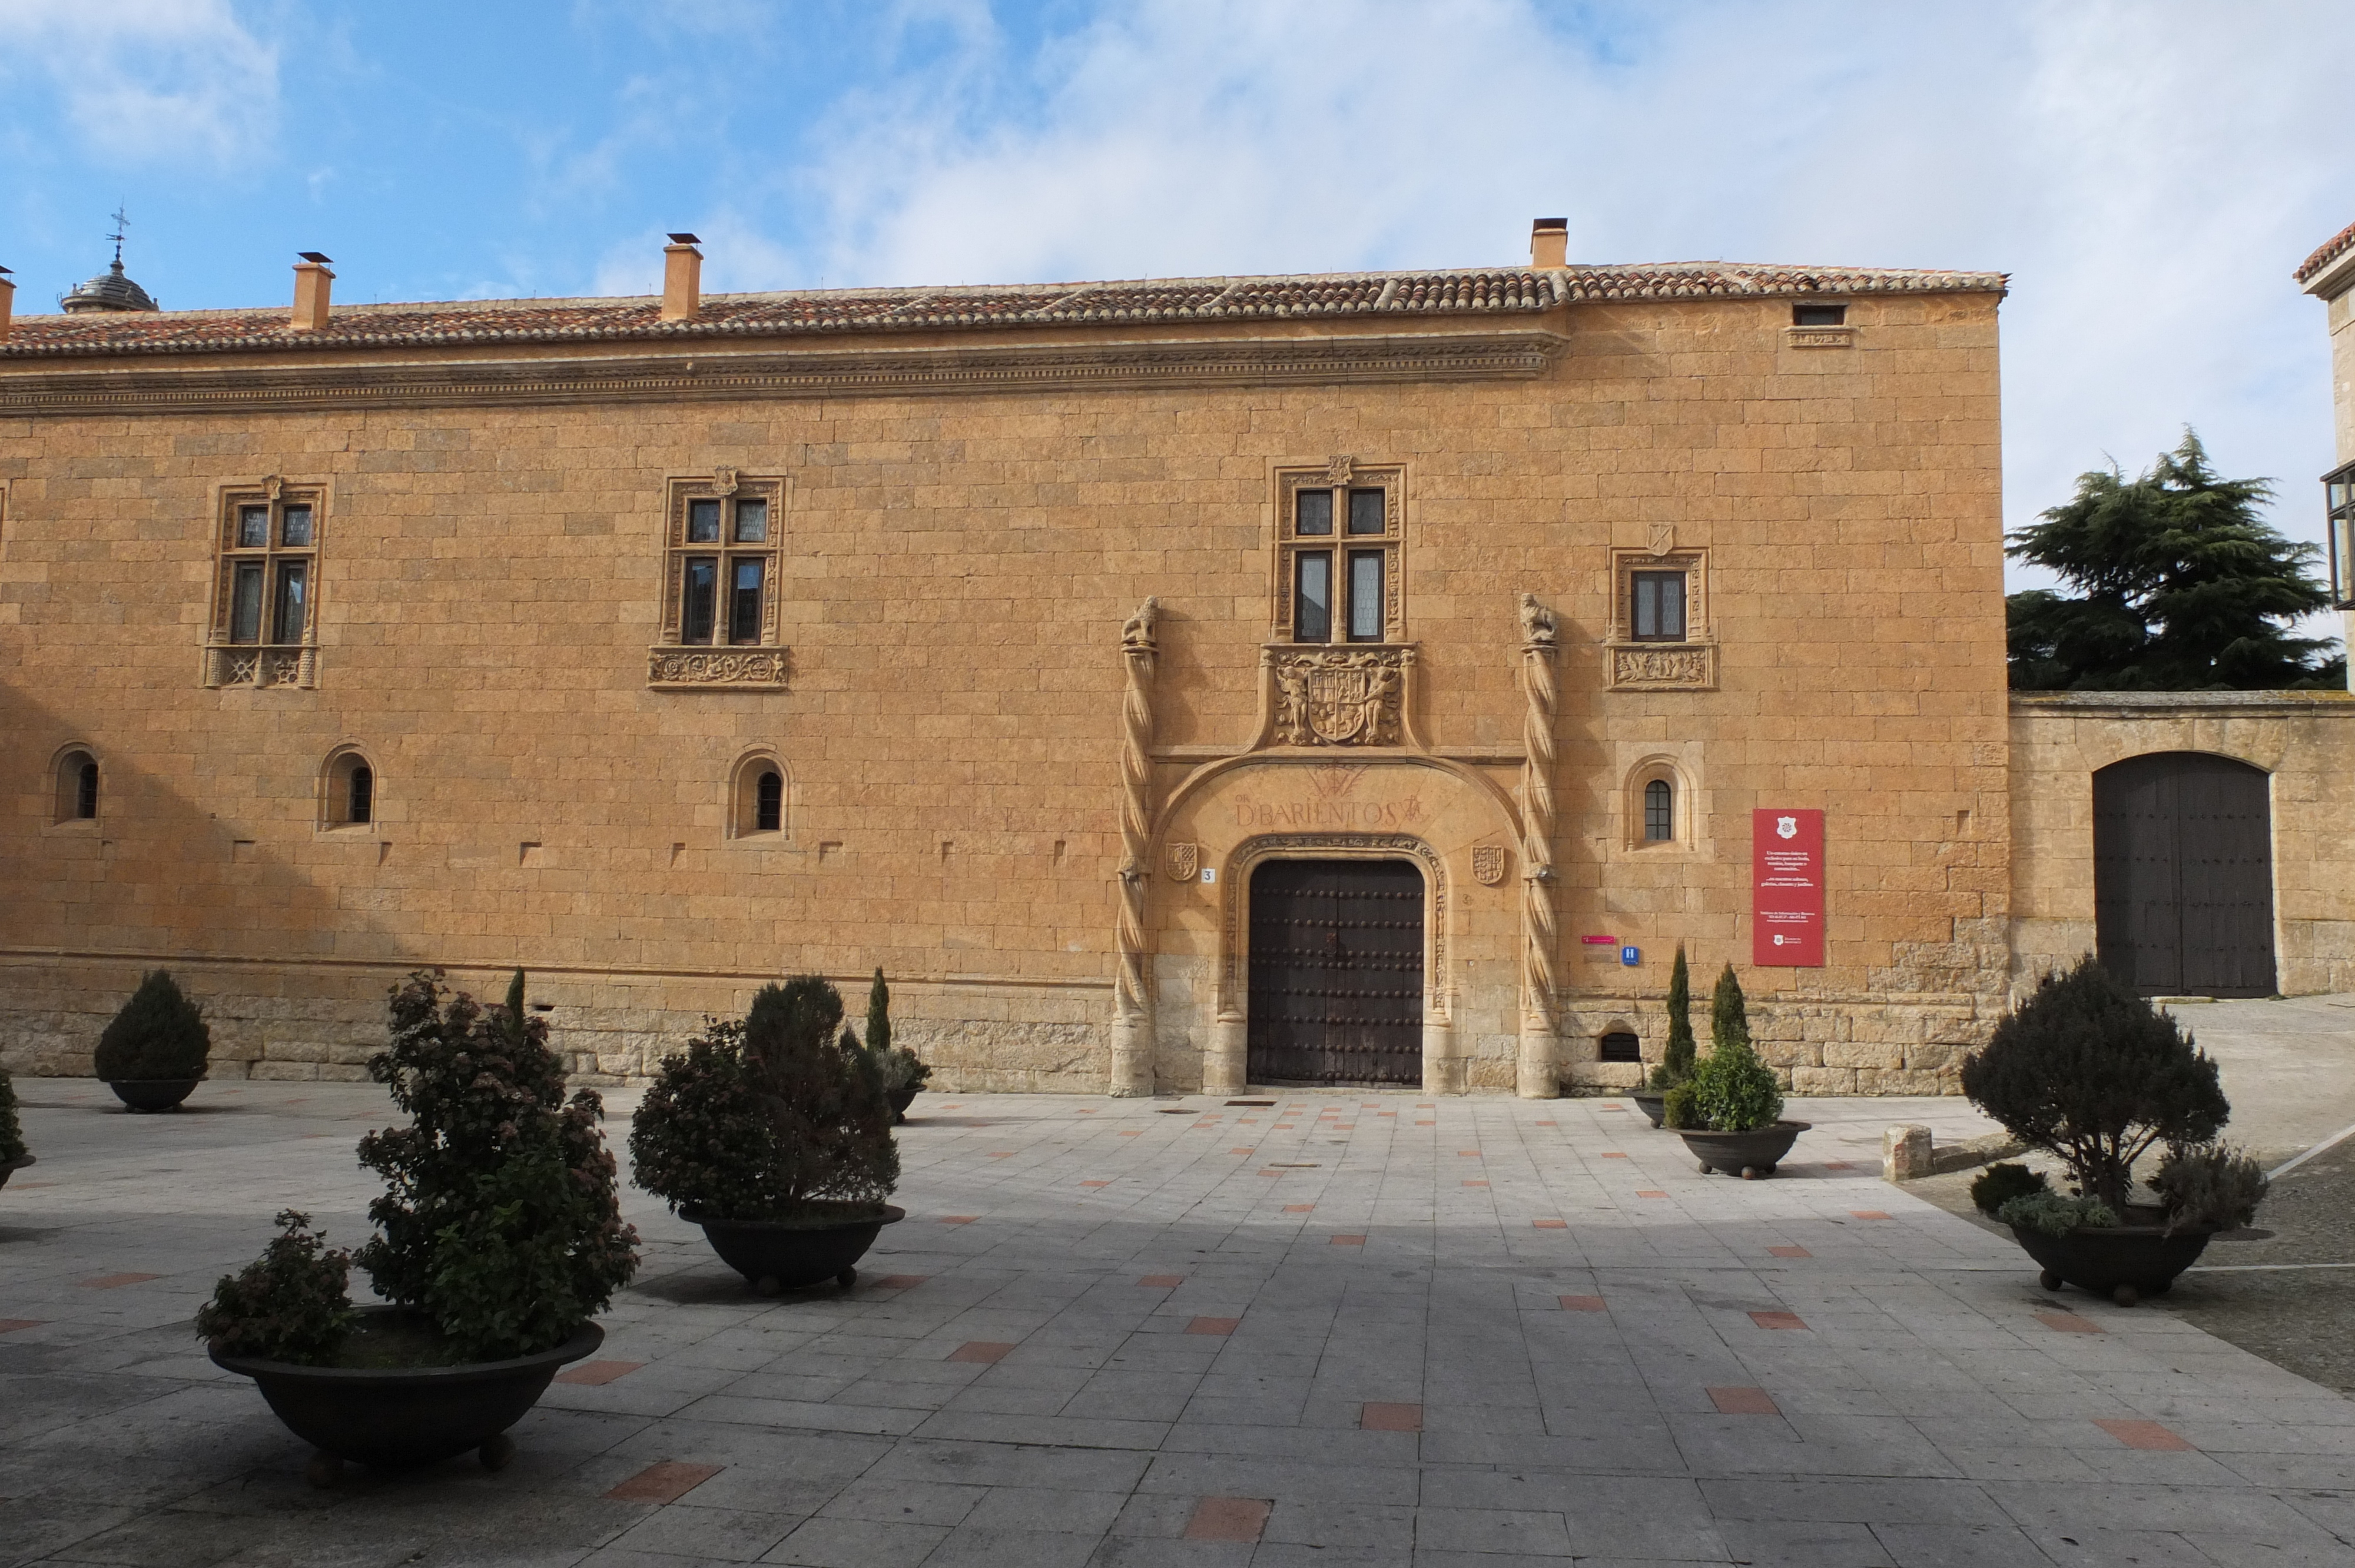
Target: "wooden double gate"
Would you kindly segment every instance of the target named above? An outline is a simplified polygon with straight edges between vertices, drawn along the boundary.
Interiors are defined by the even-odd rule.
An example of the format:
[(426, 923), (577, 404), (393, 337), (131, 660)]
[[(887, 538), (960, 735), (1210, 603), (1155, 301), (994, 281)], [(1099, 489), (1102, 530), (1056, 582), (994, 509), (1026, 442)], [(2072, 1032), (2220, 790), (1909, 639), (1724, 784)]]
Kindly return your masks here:
[(1250, 884), (1248, 1073), (1252, 1083), (1421, 1085), (1425, 898), (1422, 874), (1409, 862), (1274, 860), (1258, 865)]
[(2100, 961), (2122, 980), (2145, 995), (2271, 996), (2276, 989), (2268, 776), (2257, 768), (2211, 754), (2181, 752), (2133, 757), (2094, 774), (2096, 932)]

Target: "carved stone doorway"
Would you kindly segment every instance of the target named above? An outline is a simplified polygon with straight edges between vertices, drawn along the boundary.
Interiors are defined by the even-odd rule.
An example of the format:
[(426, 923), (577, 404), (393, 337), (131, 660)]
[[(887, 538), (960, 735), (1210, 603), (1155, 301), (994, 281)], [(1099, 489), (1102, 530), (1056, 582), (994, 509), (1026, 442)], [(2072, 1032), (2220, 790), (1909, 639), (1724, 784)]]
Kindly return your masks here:
[(1251, 877), (1247, 1078), (1254, 1084), (1423, 1086), (1425, 892), (1422, 874), (1404, 860), (1275, 860), (1262, 862)]

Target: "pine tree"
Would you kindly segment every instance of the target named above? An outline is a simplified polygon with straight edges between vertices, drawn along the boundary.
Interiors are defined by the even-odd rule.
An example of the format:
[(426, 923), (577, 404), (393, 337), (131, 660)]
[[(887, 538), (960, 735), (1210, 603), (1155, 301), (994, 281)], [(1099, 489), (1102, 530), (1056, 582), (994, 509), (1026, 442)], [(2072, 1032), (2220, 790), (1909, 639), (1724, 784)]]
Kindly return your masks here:
[(2007, 612), (2011, 687), (2023, 690), (2168, 690), (2337, 688), (2346, 683), (2345, 658), (2328, 659), (2328, 641), (2290, 635), (2296, 618), (2328, 607), (2328, 595), (2310, 573), (2316, 546), (2286, 539), (2259, 514), (2275, 492), (2267, 480), (2222, 480), (2195, 434), (2187, 429), (2180, 445), (2131, 482), (2116, 468), (2081, 474), (2074, 497), (2009, 538), (2009, 556), (2056, 572), (2076, 597), (2039, 588), (2009, 596)]

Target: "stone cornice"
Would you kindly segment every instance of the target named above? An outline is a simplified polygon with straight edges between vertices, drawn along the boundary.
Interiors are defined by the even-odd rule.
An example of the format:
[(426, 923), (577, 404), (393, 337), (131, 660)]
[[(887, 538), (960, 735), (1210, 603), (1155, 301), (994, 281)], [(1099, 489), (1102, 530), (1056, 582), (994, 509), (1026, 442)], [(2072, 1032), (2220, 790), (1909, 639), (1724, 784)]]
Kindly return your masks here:
[(70, 415), (717, 400), (943, 394), (991, 391), (1532, 378), (1543, 374), (1567, 341), (1556, 332), (1534, 326), (1398, 334), (1116, 341), (1028, 346), (735, 352), (677, 349), (658, 355), (441, 358), (255, 366), (0, 371), (0, 413)]
[(2129, 718), (2298, 716), (2322, 715), (2355, 717), (2355, 694), (2339, 691), (2254, 691), (2224, 690), (2198, 692), (2081, 692), (2013, 693), (2009, 701), (2014, 717), (2062, 716), (2099, 716)]

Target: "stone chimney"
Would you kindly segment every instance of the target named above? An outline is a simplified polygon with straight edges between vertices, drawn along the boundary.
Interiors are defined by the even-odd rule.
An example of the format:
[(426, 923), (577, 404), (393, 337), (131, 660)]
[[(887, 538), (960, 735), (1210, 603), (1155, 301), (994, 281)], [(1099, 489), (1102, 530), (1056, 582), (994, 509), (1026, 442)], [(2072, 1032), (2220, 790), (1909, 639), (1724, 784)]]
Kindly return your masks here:
[(317, 252), (305, 251), (295, 268), (295, 290), (290, 329), (298, 332), (315, 332), (326, 329), (330, 312), (331, 283), (336, 275), (326, 268), (330, 258)]
[(15, 286), (10, 280), (10, 270), (0, 265), (0, 343), (5, 343), (11, 334)]
[(699, 313), (699, 275), (701, 260), (698, 237), (691, 233), (673, 233), (668, 236), (671, 243), (665, 248), (666, 261), (664, 292), (660, 319), (665, 322), (695, 320)]
[(1535, 270), (1558, 270), (1566, 266), (1567, 232), (1567, 217), (1540, 217), (1534, 220), (1531, 238), (1531, 267)]

